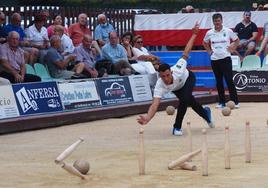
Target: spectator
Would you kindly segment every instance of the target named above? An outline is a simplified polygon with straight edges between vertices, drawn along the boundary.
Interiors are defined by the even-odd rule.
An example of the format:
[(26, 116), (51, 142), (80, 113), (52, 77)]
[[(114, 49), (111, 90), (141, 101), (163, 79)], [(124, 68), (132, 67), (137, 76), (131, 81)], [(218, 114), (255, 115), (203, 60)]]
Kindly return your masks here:
[(133, 53), (132, 48), (133, 50), (132, 44), (131, 44), (133, 40), (133, 36), (131, 32), (125, 32), (122, 36), (121, 43), (122, 45), (125, 49), (127, 53), (127, 57), (130, 64), (134, 64), (137, 63), (136, 58)]
[[(53, 17), (53, 24), (51, 25), (47, 28), (48, 35), (49, 39), (54, 33), (54, 30), (55, 26), (59, 25), (62, 26), (62, 19), (61, 15), (57, 15)], [(64, 27), (64, 34), (68, 35), (68, 29)]]
[(44, 23), (44, 25), (47, 29), (48, 25), (47, 24), (49, 23), (47, 23), (50, 13), (49, 15), (49, 10), (45, 9), (42, 9), (39, 13), (39, 14), (41, 17)]
[(268, 40), (268, 22), (265, 22), (264, 25), (263, 29), (263, 33), (261, 37), (261, 39), (262, 41), (259, 49), (256, 53), (257, 56), (260, 56), (261, 52), (264, 50), (265, 57), (268, 53), (268, 44), (267, 46)]
[(69, 36), (67, 36), (64, 32), (64, 27), (60, 25), (56, 25), (54, 28), (54, 32), (55, 34), (60, 36), (61, 40), (61, 46), (60, 51), (62, 56), (66, 56), (73, 53), (74, 51), (74, 46), (72, 42), (72, 41)]
[(0, 44), (2, 44), (6, 42), (6, 38), (4, 30), (5, 16), (6, 15), (2, 12), (0, 12)]
[(147, 49), (143, 47), (143, 39), (141, 35), (138, 35), (134, 37), (133, 41), (134, 45), (133, 50), (134, 55), (136, 58), (138, 62), (137, 64), (132, 64), (132, 66), (135, 70), (141, 74), (151, 74), (156, 73), (156, 69), (157, 71), (160, 64), (160, 58), (149, 53)]
[(9, 85), (10, 83), (11, 82), (7, 79), (0, 77), (0, 86), (3, 85)]
[(38, 62), (43, 64), (44, 62), (44, 56), (46, 55), (48, 47), (49, 47), (49, 41), (48, 37), (47, 30), (44, 26), (44, 22), (43, 18), (39, 15), (38, 15), (36, 16), (35, 17), (34, 24), (29, 27), (28, 30), (27, 35), (30, 42), (30, 46), (38, 49), (39, 50), (38, 61)]
[[(234, 32), (237, 33), (240, 40), (239, 46), (238, 46), (237, 50), (234, 51), (234, 54), (239, 56), (241, 60), (242, 61), (245, 56), (249, 55), (254, 52), (256, 45), (256, 38), (258, 34), (258, 29), (255, 23), (251, 21), (251, 12), (249, 11), (245, 11), (243, 15), (243, 21), (239, 23), (235, 26)], [(245, 55), (243, 55), (238, 52), (242, 50), (246, 50), (244, 54)]]
[(30, 82), (34, 82), (41, 81), (41, 78), (35, 75), (27, 74), (26, 75), (26, 71), (24, 59), (24, 54), (23, 50), (19, 47), (19, 35), (16, 31), (12, 31), (8, 34), (7, 43), (3, 44), (0, 51), (0, 62), (1, 66), (0, 77), (6, 78), (7, 79), (12, 83)]
[(84, 37), (81, 44), (77, 47), (75, 48), (74, 53), (76, 55), (76, 59), (79, 61), (83, 62), (85, 64), (85, 68), (87, 72), (86, 74), (90, 77), (93, 78), (107, 76), (106, 72), (103, 69), (98, 72), (95, 67), (96, 61), (96, 57), (97, 53), (94, 47), (93, 46), (93, 41), (91, 35), (84, 35)]
[(109, 33), (113, 32), (114, 30), (113, 26), (107, 22), (106, 16), (104, 14), (100, 14), (99, 16), (98, 14), (98, 21), (99, 23), (95, 29), (94, 35), (95, 39), (98, 43), (100, 47), (104, 46), (105, 44), (109, 42)]
[(239, 108), (239, 103), (235, 86), (233, 82), (232, 63), (231, 56), (231, 52), (236, 48), (239, 43), (239, 40), (237, 36), (231, 29), (223, 27), (222, 15), (216, 12), (212, 17), (214, 28), (210, 29), (206, 34), (203, 41), (204, 48), (205, 48), (210, 56), (212, 69), (214, 73), (216, 80), (216, 86), (218, 91), (219, 103), (215, 108), (222, 108), (225, 106), (225, 102), (224, 78), (228, 87), (231, 100), (235, 102), (235, 108)]
[(84, 64), (80, 62), (75, 62), (76, 55), (69, 55), (65, 60), (64, 57), (57, 51), (60, 49), (61, 45), (61, 40), (59, 36), (57, 35), (53, 35), (50, 39), (50, 41), (51, 47), (50, 47), (46, 56), (46, 60), (48, 67), (48, 69), (52, 77), (54, 78), (71, 79), (69, 78), (79, 77), (79, 75), (83, 72), (84, 68)]
[[(131, 71), (131, 73), (135, 73), (135, 71), (131, 66), (128, 61), (127, 54), (123, 46), (119, 44), (118, 36), (116, 32), (111, 32), (109, 35), (109, 43), (105, 44), (102, 48), (102, 52), (103, 58), (111, 62), (112, 64), (112, 68), (103, 67), (107, 69), (108, 74), (117, 74), (121, 75), (124, 74), (125, 70), (124, 69), (132, 70)], [(130, 71), (125, 71), (128, 72)]]
[(89, 28), (87, 28), (87, 18), (88, 18), (86, 14), (85, 13), (81, 13), (78, 17), (78, 23), (72, 24), (69, 28), (68, 33), (69, 31), (69, 35), (72, 40), (75, 47), (79, 45), (82, 41), (85, 34), (91, 35), (91, 32)]
[(13, 13), (10, 20), (10, 23), (8, 24), (4, 27), (5, 35), (7, 36), (9, 32), (13, 31), (17, 31), (15, 32), (19, 33), (20, 39), (20, 46), (23, 48), (25, 57), (25, 63), (31, 64), (35, 64), (34, 63), (37, 59), (39, 51), (37, 48), (34, 48), (30, 47), (30, 43), (26, 38), (25, 32), (24, 31), (21, 26), (21, 17), (19, 13)]
[(185, 8), (186, 13), (194, 13), (194, 10), (193, 6), (189, 5), (188, 4)]

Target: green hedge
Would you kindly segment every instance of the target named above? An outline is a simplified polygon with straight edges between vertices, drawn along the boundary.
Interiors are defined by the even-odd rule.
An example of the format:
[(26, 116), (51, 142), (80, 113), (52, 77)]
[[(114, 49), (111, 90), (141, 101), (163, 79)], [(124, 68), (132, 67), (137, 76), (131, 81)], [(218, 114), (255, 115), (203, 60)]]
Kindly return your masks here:
[[(99, 8), (153, 8), (162, 10), (169, 9), (175, 9), (179, 10), (189, 4), (197, 8), (207, 8), (223, 10), (229, 10), (227, 9), (233, 10), (237, 8), (239, 10), (248, 9), (248, 10), (252, 8), (252, 3), (264, 4), (268, 1), (262, 0), (248, 0), (250, 1), (242, 0), (146, 0), (148, 1), (140, 0), (56, 0), (58, 1), (52, 0), (45, 0), (47, 1), (39, 0), (22, 0), (18, 2), (22, 5), (49, 5), (66, 6), (70, 5), (75, 6), (87, 6)], [(163, 11), (166, 12), (168, 11)]]

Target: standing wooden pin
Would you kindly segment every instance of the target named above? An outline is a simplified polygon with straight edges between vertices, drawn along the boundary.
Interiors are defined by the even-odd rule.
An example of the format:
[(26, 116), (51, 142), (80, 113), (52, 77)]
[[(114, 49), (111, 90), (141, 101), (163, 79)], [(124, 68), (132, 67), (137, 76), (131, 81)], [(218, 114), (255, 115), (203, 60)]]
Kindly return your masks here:
[(203, 129), (202, 132), (203, 135), (202, 138), (203, 136), (202, 141), (203, 139), (202, 144), (202, 175), (204, 176), (208, 176), (208, 149), (207, 142), (206, 129)]
[(145, 175), (145, 158), (144, 143), (144, 129), (141, 127), (139, 131), (139, 175)]
[(190, 122), (187, 122), (187, 130), (188, 138), (188, 142), (189, 146), (188, 144), (189, 149), (189, 153), (192, 152), (192, 139), (191, 126)]
[(250, 130), (250, 124), (247, 120), (245, 130), (245, 161), (246, 163), (250, 163), (251, 161), (251, 145)]
[(224, 151), (225, 165), (225, 169), (231, 169), (231, 165), (230, 164), (231, 159), (230, 152), (231, 154), (230, 143), (229, 132), (229, 128), (227, 125), (225, 128), (225, 140)]
[(60, 163), (66, 158), (77, 148), (80, 143), (84, 141), (84, 140), (81, 136), (77, 141), (71, 145), (66, 149), (55, 159), (55, 163), (58, 164)]

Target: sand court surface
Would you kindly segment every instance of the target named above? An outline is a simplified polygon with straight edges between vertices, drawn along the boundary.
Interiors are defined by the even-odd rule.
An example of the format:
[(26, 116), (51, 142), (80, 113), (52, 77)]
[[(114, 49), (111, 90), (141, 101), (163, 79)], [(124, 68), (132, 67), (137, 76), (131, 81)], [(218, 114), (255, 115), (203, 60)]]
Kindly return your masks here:
[[(219, 109), (215, 109), (215, 104), (210, 104), (215, 122), (216, 128), (210, 129), (205, 122), (189, 108), (186, 114), (183, 124), (184, 135), (179, 137), (171, 134), (172, 127), (175, 117), (166, 115), (165, 111), (158, 112), (152, 121), (144, 127), (144, 135), (146, 162), (145, 176), (139, 176), (138, 161), (138, 143), (139, 127), (136, 121), (137, 115), (121, 118), (109, 119), (47, 129), (19, 133), (0, 136), (0, 187), (13, 187), (31, 188), (42, 187), (46, 188), (61, 187), (130, 188), (195, 187), (259, 187), (268, 187), (268, 127), (266, 123), (268, 116), (268, 103), (240, 103), (241, 108), (232, 110), (231, 116), (224, 117)], [(202, 176), (201, 161), (201, 155), (194, 157), (192, 163), (197, 166), (197, 171), (175, 170), (167, 170), (168, 163), (188, 152), (188, 143), (186, 127), (187, 120), (191, 122), (193, 142), (193, 150), (198, 149), (202, 146), (202, 128), (207, 128), (208, 150), (208, 177)], [(69, 174), (54, 163), (55, 158), (65, 149), (81, 136), (85, 139), (73, 154), (63, 161), (71, 165), (76, 159), (86, 159), (90, 164), (90, 170), (85, 180)], [(227, 170), (224, 167), (224, 125), (230, 126), (231, 158), (231, 169)], [(245, 123), (250, 120), (252, 149), (252, 163), (245, 163)]]

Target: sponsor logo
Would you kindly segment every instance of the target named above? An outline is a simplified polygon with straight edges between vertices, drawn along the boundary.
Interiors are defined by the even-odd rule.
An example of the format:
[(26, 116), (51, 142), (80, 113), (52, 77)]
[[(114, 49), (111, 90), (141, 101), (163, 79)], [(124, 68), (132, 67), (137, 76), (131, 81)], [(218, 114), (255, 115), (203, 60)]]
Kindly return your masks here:
[(109, 97), (110, 96), (116, 96), (125, 97), (126, 95), (126, 90), (124, 86), (125, 85), (122, 85), (116, 82), (113, 82), (110, 87), (105, 89), (105, 96)]
[[(23, 112), (24, 113), (25, 113), (31, 109), (35, 110), (36, 112), (39, 108), (37, 104), (36, 100), (40, 99), (44, 99), (49, 98), (59, 97), (56, 88), (51, 87), (47, 88), (28, 89), (26, 91), (25, 86), (18, 91), (17, 90), (16, 95), (20, 105)], [(51, 99), (46, 103), (48, 103), (48, 107), (55, 108), (55, 106), (51, 104), (56, 101), (51, 101)], [(57, 100), (56, 103), (57, 105), (57, 102), (60, 107), (60, 104)]]
[(240, 90), (244, 89), (249, 85), (253, 85), (260, 84), (262, 85), (266, 83), (267, 82), (266, 78), (259, 77), (258, 75), (249, 75), (249, 77), (246, 75), (242, 73), (236, 73), (233, 77), (233, 79), (237, 89)]

